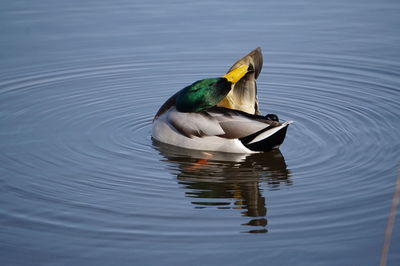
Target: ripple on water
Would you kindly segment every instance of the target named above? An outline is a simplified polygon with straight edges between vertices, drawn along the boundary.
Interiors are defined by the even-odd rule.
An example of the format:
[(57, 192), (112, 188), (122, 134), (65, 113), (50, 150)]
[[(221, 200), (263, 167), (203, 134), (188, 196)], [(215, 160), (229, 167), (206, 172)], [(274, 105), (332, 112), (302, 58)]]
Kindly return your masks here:
[[(10, 225), (14, 222), (30, 224), (33, 231), (46, 226), (90, 233), (102, 232), (112, 237), (127, 235), (233, 235), (240, 224), (248, 229), (239, 231), (262, 233), (268, 231), (267, 210), (265, 191), (281, 190), (296, 182), (292, 177), (307, 179), (307, 187), (292, 194), (293, 200), (282, 198), (274, 202), (274, 207), (282, 210), (275, 218), (283, 223), (276, 227), (276, 232), (287, 233), (291, 230), (308, 230), (312, 227), (340, 227), (342, 221), (358, 224), (368, 219), (366, 213), (376, 209), (377, 205), (355, 212), (351, 208), (338, 213), (333, 222), (311, 215), (315, 210), (303, 206), (313, 203), (302, 194), (324, 192), (327, 185), (333, 190), (365, 183), (350, 194), (332, 195), (322, 200), (331, 211), (336, 209), (332, 201), (349, 200), (356, 192), (360, 198), (367, 198), (362, 189), (374, 182), (366, 168), (372, 168), (382, 158), (398, 156), (399, 127), (395, 122), (399, 113), (398, 78), (399, 67), (397, 63), (346, 57), (336, 57), (308, 54), (293, 55), (273, 53), (259, 81), (259, 99), (264, 113), (277, 113), (283, 120), (294, 120), (282, 149), (283, 153), (231, 157), (222, 154), (189, 152), (152, 143), (150, 136), (152, 118), (159, 105), (172, 93), (186, 84), (213, 73), (222, 73), (227, 66), (198, 54), (188, 54), (178, 61), (174, 53), (158, 61), (148, 61), (145, 55), (141, 58), (110, 58), (85, 60), (48, 65), (28, 66), (3, 73), (0, 84), (2, 136), (1, 144), (3, 172), (8, 176), (0, 179), (9, 198), (23, 202), (31, 202), (29, 211), (21, 205), (0, 212)], [(198, 210), (191, 218), (187, 211), (188, 205)], [(197, 60), (196, 70), (186, 67), (191, 60)], [(234, 54), (225, 54), (216, 58), (235, 58)], [(229, 222), (233, 217), (241, 221), (236, 224)], [(381, 164), (382, 169), (389, 169), (391, 164)], [(309, 212), (302, 221), (303, 214), (295, 210)], [(347, 177), (338, 182), (333, 176)], [(352, 177), (353, 172), (366, 173)], [(211, 209), (219, 212), (205, 212)]]

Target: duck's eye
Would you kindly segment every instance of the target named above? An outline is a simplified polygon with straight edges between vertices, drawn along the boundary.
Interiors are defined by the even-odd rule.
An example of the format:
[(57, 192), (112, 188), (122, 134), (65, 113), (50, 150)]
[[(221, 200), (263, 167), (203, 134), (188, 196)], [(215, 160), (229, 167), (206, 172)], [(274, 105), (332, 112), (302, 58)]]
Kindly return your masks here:
[(249, 64), (248, 73), (255, 72), (254, 67), (252, 64)]

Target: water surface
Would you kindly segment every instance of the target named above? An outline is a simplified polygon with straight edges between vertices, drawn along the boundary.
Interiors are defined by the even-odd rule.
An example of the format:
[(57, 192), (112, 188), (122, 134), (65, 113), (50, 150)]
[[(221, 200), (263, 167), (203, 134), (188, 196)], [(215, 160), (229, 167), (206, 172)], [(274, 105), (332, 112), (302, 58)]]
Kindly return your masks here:
[[(253, 1), (249, 2), (213, 1), (147, 1), (142, 3), (125, 1), (5, 2), (0, 4), (0, 221), (0, 261), (2, 265), (354, 265), (379, 265), (387, 221), (399, 165), (400, 57), (400, 4), (395, 1), (337, 1), (330, 3), (303, 1)], [(260, 104), (262, 113), (277, 113), (281, 119), (294, 121), (280, 150), (263, 154), (239, 155), (185, 150), (153, 142), (150, 136), (152, 117), (162, 103), (176, 91), (198, 79), (221, 75), (239, 58), (259, 45), (264, 51), (264, 67), (258, 82)], [(400, 263), (399, 217), (397, 217), (388, 258), (388, 266)]]

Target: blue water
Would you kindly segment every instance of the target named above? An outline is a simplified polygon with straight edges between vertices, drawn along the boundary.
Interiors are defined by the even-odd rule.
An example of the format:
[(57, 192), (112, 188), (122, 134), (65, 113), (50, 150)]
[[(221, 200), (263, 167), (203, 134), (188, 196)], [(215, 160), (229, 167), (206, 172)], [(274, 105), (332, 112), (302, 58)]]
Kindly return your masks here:
[[(0, 5), (0, 264), (8, 265), (379, 265), (386, 227), (400, 161), (400, 104), (400, 3), (396, 1), (241, 1), (43, 1), (2, 1)], [(277, 113), (282, 120), (294, 120), (279, 151), (252, 155), (233, 155), (184, 150), (153, 142), (150, 136), (152, 119), (161, 104), (176, 91), (198, 79), (223, 75), (237, 59), (259, 46), (264, 50), (264, 65), (258, 84), (260, 106), (263, 113)], [(400, 261), (399, 215), (397, 215), (388, 256), (388, 265), (398, 265)]]

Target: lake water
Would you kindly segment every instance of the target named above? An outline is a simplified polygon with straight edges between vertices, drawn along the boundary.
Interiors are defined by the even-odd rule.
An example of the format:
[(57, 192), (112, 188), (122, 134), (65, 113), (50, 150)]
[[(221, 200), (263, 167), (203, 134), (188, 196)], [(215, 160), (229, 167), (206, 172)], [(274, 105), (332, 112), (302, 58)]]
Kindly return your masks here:
[[(371, 1), (276, 1), (46, 1), (1, 1), (0, 9), (0, 265), (379, 265), (387, 222), (399, 169), (400, 137), (400, 2), (395, 0)], [(151, 138), (151, 120), (161, 104), (176, 91), (198, 79), (223, 75), (233, 62), (258, 46), (264, 51), (264, 67), (258, 82), (260, 104), (262, 113), (277, 113), (282, 120), (294, 120), (279, 151), (250, 155), (209, 154), (179, 149), (154, 143)], [(400, 265), (400, 218), (397, 214), (388, 255), (388, 265)]]

